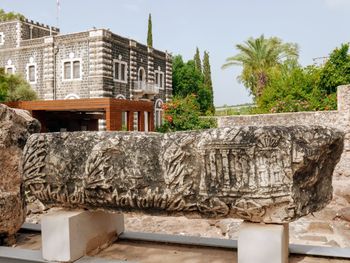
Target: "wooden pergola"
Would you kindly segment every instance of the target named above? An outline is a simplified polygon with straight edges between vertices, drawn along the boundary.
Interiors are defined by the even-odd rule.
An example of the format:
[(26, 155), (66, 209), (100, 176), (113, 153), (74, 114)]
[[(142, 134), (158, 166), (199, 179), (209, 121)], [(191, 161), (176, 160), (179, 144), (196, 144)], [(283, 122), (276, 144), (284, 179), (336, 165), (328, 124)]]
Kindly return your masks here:
[(42, 125), (42, 132), (47, 132), (47, 114), (54, 112), (63, 116), (66, 112), (67, 119), (75, 112), (79, 112), (81, 117), (87, 114), (96, 113), (90, 118), (99, 119), (105, 119), (106, 123), (106, 129), (109, 131), (113, 131), (122, 130), (122, 113), (126, 114), (126, 127), (128, 131), (134, 131), (134, 115), (136, 111), (138, 116), (137, 131), (145, 131), (145, 116), (146, 114), (148, 131), (154, 131), (154, 109), (153, 102), (140, 100), (134, 101), (122, 99), (106, 98), (94, 98), (92, 99), (81, 99), (59, 100), (31, 101), (22, 101), (5, 103), (10, 107), (23, 109), (30, 111), (33, 117), (38, 119)]

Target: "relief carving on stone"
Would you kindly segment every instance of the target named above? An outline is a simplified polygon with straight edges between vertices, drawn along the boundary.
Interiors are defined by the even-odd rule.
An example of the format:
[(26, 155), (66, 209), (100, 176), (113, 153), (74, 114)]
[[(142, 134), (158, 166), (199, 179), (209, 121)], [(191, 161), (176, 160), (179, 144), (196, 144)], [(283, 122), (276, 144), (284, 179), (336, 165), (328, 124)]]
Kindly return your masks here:
[[(339, 132), (320, 127), (277, 127), (241, 127), (163, 134), (150, 133), (86, 132), (54, 134), (38, 134), (30, 137), (24, 156), (25, 160), (23, 167), (26, 187), (34, 196), (47, 205), (69, 207), (81, 207), (89, 209), (102, 209), (126, 212), (131, 211), (153, 214), (162, 214), (209, 217), (236, 217), (257, 222), (288, 222), (326, 205), (331, 197), (331, 173), (340, 156), (343, 145), (343, 135)], [(312, 181), (307, 187), (307, 191), (315, 193), (314, 198), (307, 197), (298, 187)], [(320, 186), (324, 189), (323, 193), (315, 192)], [(318, 205), (313, 204), (317, 199)]]

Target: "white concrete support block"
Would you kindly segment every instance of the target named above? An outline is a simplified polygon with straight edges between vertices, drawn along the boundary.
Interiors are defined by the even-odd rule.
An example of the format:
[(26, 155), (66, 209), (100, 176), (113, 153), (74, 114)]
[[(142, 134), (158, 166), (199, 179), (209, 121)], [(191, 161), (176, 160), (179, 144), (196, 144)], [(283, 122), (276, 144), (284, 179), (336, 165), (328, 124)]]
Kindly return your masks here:
[(288, 249), (289, 241), (289, 228), (288, 224), (279, 225), (277, 224), (264, 224), (243, 222), (240, 227), (238, 241), (238, 263), (288, 263), (288, 257), (289, 253)]
[(43, 258), (48, 261), (69, 262), (76, 260), (85, 255), (89, 252), (100, 248), (107, 245), (115, 240), (119, 234), (124, 231), (124, 218), (122, 214), (103, 212), (105, 211), (94, 211), (94, 212), (79, 210), (70, 211), (68, 210), (58, 210), (42, 217), (41, 223), (42, 225), (42, 248)]

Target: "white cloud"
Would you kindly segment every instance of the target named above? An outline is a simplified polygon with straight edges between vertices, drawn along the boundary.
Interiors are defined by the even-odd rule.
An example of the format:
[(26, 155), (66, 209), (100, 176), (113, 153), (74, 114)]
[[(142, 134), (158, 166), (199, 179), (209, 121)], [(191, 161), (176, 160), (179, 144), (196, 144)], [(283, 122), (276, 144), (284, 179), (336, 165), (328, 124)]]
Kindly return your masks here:
[(350, 0), (325, 0), (326, 5), (331, 8), (337, 8), (335, 9), (342, 8), (350, 8)]

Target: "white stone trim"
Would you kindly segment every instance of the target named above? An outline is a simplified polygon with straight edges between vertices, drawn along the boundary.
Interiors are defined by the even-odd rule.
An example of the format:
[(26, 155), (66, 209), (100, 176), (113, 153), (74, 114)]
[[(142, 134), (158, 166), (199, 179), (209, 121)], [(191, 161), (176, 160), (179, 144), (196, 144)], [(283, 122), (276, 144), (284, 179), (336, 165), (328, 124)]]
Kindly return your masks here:
[(15, 74), (16, 70), (16, 67), (13, 65), (6, 65), (5, 68), (5, 73), (8, 73), (8, 70), (11, 69), (12, 69), (12, 73), (10, 74)]
[(16, 25), (16, 46), (17, 48), (20, 47), (21, 39), (22, 27), (20, 22), (19, 21)]
[[(158, 70), (154, 70), (154, 82), (157, 87), (162, 90), (164, 90), (165, 86), (165, 73), (159, 69)], [(163, 75), (162, 82), (162, 87), (160, 84), (159, 86), (160, 80), (160, 75)], [(158, 72), (158, 79), (157, 81), (156, 75)]]
[(80, 98), (77, 94), (73, 93), (69, 93), (71, 94), (66, 95), (64, 99), (64, 100), (75, 99), (80, 99)]
[(119, 94), (114, 98), (119, 99), (126, 99), (126, 98), (123, 94)]
[(3, 45), (4, 45), (5, 41), (5, 34), (2, 32), (0, 32), (0, 46)]
[[(114, 59), (113, 62), (113, 80), (116, 82), (124, 83), (127, 84), (128, 82), (127, 75), (128, 77), (128, 63), (124, 61), (118, 59)], [(115, 78), (115, 73), (116, 69), (115, 65), (116, 63), (125, 65), (124, 80), (118, 79)], [(121, 77), (121, 67), (119, 67), (119, 77)]]
[[(35, 61), (34, 60), (32, 57), (30, 60), (31, 62), (26, 64), (26, 77), (27, 81), (31, 84), (36, 84), (38, 79), (38, 76), (37, 63), (31, 61)], [(32, 67), (30, 66), (34, 66), (35, 73), (34, 76), (35, 76), (35, 80), (34, 81), (30, 81), (29, 76), (29, 67)]]
[[(77, 81), (81, 81), (83, 76), (83, 69), (82, 71), (83, 63), (82, 58), (67, 58), (69, 59), (65, 59), (61, 60), (61, 64), (62, 82), (68, 82)], [(79, 78), (73, 78), (73, 63), (77, 61), (81, 62), (80, 63), (80, 74)], [(65, 75), (64, 64), (67, 63), (68, 61), (71, 65), (71, 78), (67, 79), (66, 80)]]
[(5, 73), (8, 73), (8, 69), (12, 69), (12, 73), (13, 75), (16, 71), (16, 69), (15, 65), (12, 64), (12, 60), (10, 58), (7, 62), (7, 65), (5, 65)]
[(160, 127), (163, 123), (162, 112), (163, 114), (162, 104), (163, 106), (163, 101), (162, 99), (158, 99), (155, 101), (154, 108), (154, 127), (156, 128)]
[(89, 37), (99, 37), (103, 36), (103, 31), (102, 29), (99, 29), (95, 30), (89, 31)]

